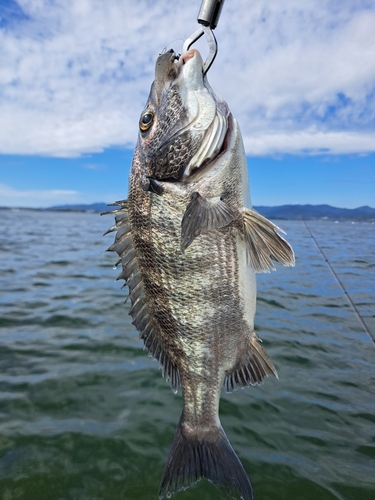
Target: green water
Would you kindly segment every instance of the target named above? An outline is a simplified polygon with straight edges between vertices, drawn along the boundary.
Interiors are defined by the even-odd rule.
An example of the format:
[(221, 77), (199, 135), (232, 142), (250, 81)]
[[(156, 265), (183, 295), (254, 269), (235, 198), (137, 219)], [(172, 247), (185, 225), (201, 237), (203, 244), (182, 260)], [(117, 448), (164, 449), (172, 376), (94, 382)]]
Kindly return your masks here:
[[(119, 272), (112, 269), (116, 256), (103, 252), (113, 238), (100, 236), (112, 223), (111, 217), (101, 218), (96, 214), (1, 211), (0, 268), (0, 500), (83, 500), (156, 499), (164, 464), (182, 406), (181, 395), (174, 395), (155, 364), (144, 351), (128, 315), (129, 305), (123, 305), (127, 293), (115, 279)], [(256, 328), (277, 368), (280, 379), (268, 378), (264, 385), (222, 395), (220, 413), (223, 426), (251, 479), (256, 500), (375, 500), (375, 348), (361, 326), (302, 223), (293, 221), (279, 221), (298, 257), (295, 269), (278, 268), (276, 273), (259, 276)], [(319, 221), (308, 223), (374, 335), (375, 331), (374, 299), (375, 225), (366, 223), (358, 224)], [(205, 480), (172, 499), (227, 499), (226, 495)]]

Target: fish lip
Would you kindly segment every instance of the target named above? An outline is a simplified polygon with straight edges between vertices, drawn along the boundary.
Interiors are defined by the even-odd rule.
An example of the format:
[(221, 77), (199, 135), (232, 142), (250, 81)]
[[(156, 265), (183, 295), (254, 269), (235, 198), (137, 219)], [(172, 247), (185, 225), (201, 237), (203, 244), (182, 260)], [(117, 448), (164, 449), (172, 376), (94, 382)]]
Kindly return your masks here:
[(199, 66), (203, 78), (203, 67), (204, 63), (202, 57), (198, 49), (193, 48), (181, 54), (177, 63), (176, 64), (179, 70), (179, 74), (178, 79), (181, 74), (187, 71), (187, 68), (190, 68), (191, 65)]
[(182, 54), (181, 55), (178, 64), (183, 65), (185, 65), (189, 60), (194, 58), (197, 53), (199, 54), (199, 51), (196, 49), (189, 49), (189, 50)]

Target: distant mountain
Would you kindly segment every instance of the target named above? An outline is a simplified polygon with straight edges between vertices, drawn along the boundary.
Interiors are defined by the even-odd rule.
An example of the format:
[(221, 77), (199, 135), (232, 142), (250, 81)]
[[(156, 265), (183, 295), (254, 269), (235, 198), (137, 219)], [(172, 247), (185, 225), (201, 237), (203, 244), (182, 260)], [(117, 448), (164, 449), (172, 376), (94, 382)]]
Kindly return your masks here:
[[(375, 221), (375, 209), (368, 206), (364, 206), (353, 209), (349, 209), (333, 207), (329, 205), (284, 205), (275, 207), (265, 206), (256, 206), (253, 208), (266, 217), (272, 219), (281, 219), (296, 220), (300, 219), (309, 220), (316, 220), (320, 219), (337, 220), (368, 221)], [(42, 210), (67, 211), (78, 211), (85, 212), (89, 211), (102, 212), (108, 211), (116, 207), (110, 207), (103, 202), (99, 202), (92, 204), (62, 205), (50, 207)]]
[(258, 206), (254, 208), (267, 218), (280, 219), (303, 219), (307, 220), (316, 219), (343, 220), (375, 220), (375, 209), (368, 206), (364, 206), (353, 209), (349, 209), (333, 207), (329, 205), (284, 205), (282, 206), (269, 207), (267, 206)]
[[(315, 219), (344, 220), (375, 220), (375, 209), (367, 206), (360, 207), (355, 209), (349, 209), (333, 207), (329, 205), (283, 205), (274, 207), (264, 206), (257, 206), (253, 208), (258, 212), (268, 218), (275, 219), (287, 219), (291, 220), (302, 219), (308, 220)], [(104, 203), (95, 203), (90, 205), (68, 205), (51, 207), (50, 210), (61, 210), (96, 211), (100, 212), (112, 209)]]
[(96, 202), (98, 203), (88, 204), (66, 205), (53, 206), (46, 209), (44, 210), (72, 211), (95, 211), (102, 212), (110, 210), (116, 207), (108, 207), (106, 203), (102, 202)]

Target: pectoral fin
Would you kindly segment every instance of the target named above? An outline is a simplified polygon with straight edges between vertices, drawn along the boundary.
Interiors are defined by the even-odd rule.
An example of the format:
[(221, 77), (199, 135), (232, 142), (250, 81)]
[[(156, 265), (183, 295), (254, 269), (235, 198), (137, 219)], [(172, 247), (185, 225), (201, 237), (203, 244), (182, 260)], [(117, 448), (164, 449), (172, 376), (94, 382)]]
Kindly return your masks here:
[(207, 233), (212, 230), (221, 228), (226, 226), (239, 216), (219, 198), (210, 199), (206, 199), (197, 192), (192, 193), (192, 194), (181, 223), (181, 251), (184, 252), (188, 246), (190, 246), (194, 239), (201, 234)]
[(249, 263), (256, 272), (268, 272), (275, 269), (272, 260), (276, 261), (286, 266), (295, 266), (295, 260), (294, 253), (288, 242), (279, 235), (276, 231), (283, 231), (267, 219), (254, 210), (246, 209), (244, 213), (245, 237), (247, 249), (247, 254)]

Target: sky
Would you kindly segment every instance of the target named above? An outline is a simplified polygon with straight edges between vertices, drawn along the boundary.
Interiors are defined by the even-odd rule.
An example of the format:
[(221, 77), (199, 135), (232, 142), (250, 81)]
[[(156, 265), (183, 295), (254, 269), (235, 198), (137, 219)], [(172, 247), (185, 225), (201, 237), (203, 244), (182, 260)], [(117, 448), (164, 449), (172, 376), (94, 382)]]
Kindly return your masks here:
[[(130, 165), (138, 131), (138, 121), (154, 77), (155, 59), (165, 47), (180, 52), (184, 41), (197, 27), (196, 19), (202, 0), (157, 0), (0, 0), (0, 206), (40, 207), (76, 203), (110, 202), (126, 198)], [(375, 206), (375, 0), (226, 0), (215, 34), (219, 45), (218, 55), (208, 74), (209, 82), (216, 93), (227, 101), (241, 128), (247, 156), (253, 205), (322, 204), (351, 208), (366, 205)], [(202, 41), (195, 45), (206, 55), (207, 45)]]

